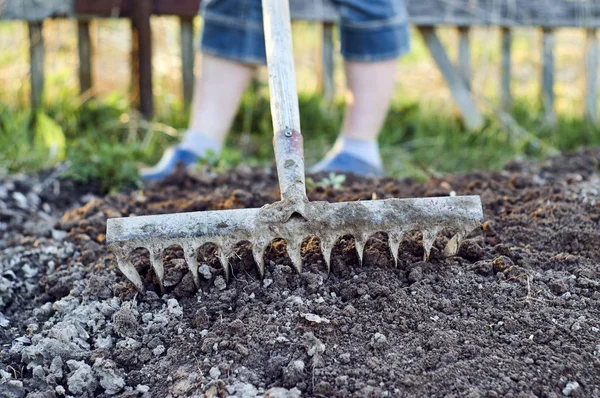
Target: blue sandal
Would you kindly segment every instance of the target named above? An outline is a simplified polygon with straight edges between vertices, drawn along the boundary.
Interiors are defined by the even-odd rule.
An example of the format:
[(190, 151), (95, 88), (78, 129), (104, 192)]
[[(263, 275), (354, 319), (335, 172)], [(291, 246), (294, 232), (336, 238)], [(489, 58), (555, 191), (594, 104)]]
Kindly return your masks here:
[(347, 153), (340, 153), (330, 158), (325, 158), (310, 169), (310, 173), (327, 172), (350, 173), (358, 176), (371, 177), (383, 177), (385, 171), (380, 167), (375, 166), (368, 163)]
[(200, 157), (193, 152), (175, 147), (170, 147), (163, 155), (158, 164), (150, 168), (145, 168), (140, 171), (140, 178), (145, 181), (151, 182), (161, 180), (173, 174), (178, 164), (181, 163), (187, 167), (191, 167), (196, 165)]

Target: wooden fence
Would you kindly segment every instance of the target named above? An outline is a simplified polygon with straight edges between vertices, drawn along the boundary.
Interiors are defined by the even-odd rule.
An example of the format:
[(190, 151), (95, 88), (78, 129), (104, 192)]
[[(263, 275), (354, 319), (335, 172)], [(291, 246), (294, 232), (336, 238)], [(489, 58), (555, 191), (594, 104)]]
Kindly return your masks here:
[[(564, 27), (577, 27), (587, 30), (587, 43), (585, 48), (586, 86), (586, 117), (593, 122), (597, 122), (598, 71), (599, 53), (597, 30), (600, 25), (600, 0), (406, 0), (410, 22), (417, 27), (447, 84), (468, 128), (476, 129), (483, 124), (483, 119), (473, 100), (470, 88), (471, 68), (469, 37), (471, 28), (475, 26), (496, 26), (501, 28), (501, 65), (500, 88), (503, 108), (511, 107), (511, 65), (512, 27), (538, 27), (542, 36), (542, 83), (541, 98), (548, 124), (555, 123), (554, 102), (555, 63), (554, 58), (555, 30)], [(199, 12), (199, 0), (0, 0), (0, 20), (27, 20), (29, 26), (31, 77), (31, 99), (33, 107), (40, 104), (44, 83), (44, 46), (42, 33), (43, 21), (48, 18), (76, 18), (78, 22), (79, 81), (82, 93), (93, 87), (91, 68), (91, 52), (89, 21), (94, 18), (127, 18), (131, 20), (132, 32), (132, 100), (137, 103), (143, 115), (150, 118), (153, 112), (152, 77), (151, 57), (152, 53), (150, 15), (174, 15), (180, 18), (181, 29), (183, 98), (188, 105), (192, 98), (194, 52), (193, 19)], [(323, 83), (324, 95), (331, 98), (333, 94), (333, 55), (332, 32), (337, 16), (330, 0), (291, 0), (293, 19), (311, 20), (323, 23)], [(455, 26), (459, 33), (458, 60), (456, 64), (451, 61), (436, 32), (436, 26)]]

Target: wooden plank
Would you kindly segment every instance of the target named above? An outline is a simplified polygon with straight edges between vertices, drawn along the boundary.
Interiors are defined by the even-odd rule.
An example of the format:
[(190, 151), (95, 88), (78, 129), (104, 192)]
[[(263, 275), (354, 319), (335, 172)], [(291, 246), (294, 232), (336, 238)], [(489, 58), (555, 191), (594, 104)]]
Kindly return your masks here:
[(72, 16), (74, 7), (73, 0), (0, 0), (0, 20), (22, 20), (38, 22), (51, 17)]
[(458, 62), (460, 71), (462, 75), (466, 85), (469, 90), (471, 90), (471, 81), (472, 75), (471, 62), (470, 39), (470, 32), (471, 28), (467, 26), (460, 26), (458, 29), (459, 35)]
[(554, 62), (555, 33), (554, 29), (544, 28), (542, 31), (542, 82), (541, 93), (543, 110), (545, 115), (545, 122), (549, 125), (555, 125), (556, 121), (555, 110), (555, 104), (554, 81), (555, 80), (554, 71), (555, 67)]
[(43, 94), (45, 77), (44, 72), (44, 64), (45, 52), (43, 34), (43, 22), (30, 22), (28, 25), (28, 29), (30, 45), (29, 49), (30, 55), (30, 60), (31, 106), (34, 109), (41, 107), (43, 99)]
[(92, 64), (91, 60), (92, 56), (92, 48), (90, 36), (90, 24), (89, 20), (78, 20), (78, 46), (79, 68), (79, 73), (80, 93), (85, 93), (92, 88), (93, 84), (92, 79)]
[[(553, 27), (579, 27), (600, 28), (600, 1), (594, 0), (468, 0), (454, 0), (450, 1), (432, 0), (412, 0), (406, 2), (409, 22), (421, 26), (491, 26), (514, 27), (532, 26)], [(54, 16), (71, 16), (77, 14), (85, 14), (109, 16), (132, 16), (137, 8), (133, 4), (134, 0), (0, 0), (0, 6), (4, 6), (0, 14), (0, 19), (21, 19), (37, 21)], [(309, 20), (334, 22), (338, 20), (338, 16), (331, 0), (291, 0), (292, 18)], [(193, 16), (197, 11), (199, 0), (155, 0), (153, 13), (165, 15)]]
[(142, 115), (147, 119), (151, 119), (153, 115), (153, 99), (152, 76), (152, 51), (150, 18), (151, 14), (152, 4), (151, 0), (138, 0), (138, 4), (136, 14), (132, 20), (132, 102), (137, 105)]
[(323, 95), (326, 101), (330, 102), (334, 99), (335, 95), (334, 68), (334, 51), (333, 34), (334, 24), (329, 22), (322, 23), (322, 77), (321, 75), (322, 83)]
[(120, 17), (126, 17), (131, 18), (134, 14), (135, 7), (133, 3), (138, 0), (75, 0), (74, 9), (75, 13), (78, 15), (101, 17), (111, 17), (115, 18)]
[(510, 28), (501, 28), (501, 73), (500, 86), (502, 107), (505, 111), (509, 111), (512, 107), (512, 95), (511, 86), (512, 64), (511, 54), (512, 46), (512, 33)]
[(588, 29), (586, 33), (586, 85), (586, 103), (585, 112), (587, 120), (593, 123), (598, 123), (598, 106), (597, 102), (598, 92), (598, 77), (599, 55), (599, 45), (596, 29)]
[(415, 0), (406, 2), (410, 22), (417, 25), (490, 26), (516, 27), (523, 26), (560, 27), (598, 27), (600, 20), (600, 2), (596, 0), (498, 0), (472, 0), (466, 1)]
[(180, 20), (181, 44), (182, 77), (184, 105), (186, 109), (191, 105), (193, 96), (194, 86), (194, 63), (195, 59), (194, 36), (194, 31), (193, 18), (187, 17), (182, 17)]
[(473, 130), (478, 129), (483, 125), (484, 120), (479, 112), (461, 75), (455, 68), (449, 58), (433, 27), (419, 27), (419, 31), (423, 38), (432, 56), (448, 85), (455, 101), (459, 108), (463, 118), (466, 127)]
[(199, 14), (200, 8), (200, 0), (179, 0), (175, 1), (171, 0), (153, 0), (153, 14), (160, 15), (175, 15), (188, 18), (193, 18)]

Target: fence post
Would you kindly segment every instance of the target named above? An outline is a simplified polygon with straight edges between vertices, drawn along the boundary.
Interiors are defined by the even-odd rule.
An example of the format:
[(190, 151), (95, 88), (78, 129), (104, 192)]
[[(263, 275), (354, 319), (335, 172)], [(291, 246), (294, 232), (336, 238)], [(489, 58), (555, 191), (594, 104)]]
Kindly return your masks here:
[(152, 64), (151, 32), (150, 19), (152, 11), (152, 0), (140, 0), (136, 2), (136, 7), (132, 20), (132, 47), (131, 56), (132, 78), (132, 102), (138, 105), (143, 116), (147, 119), (151, 119), (153, 114)]
[(79, 74), (80, 92), (81, 94), (85, 93), (93, 87), (91, 59), (92, 55), (92, 49), (90, 37), (90, 20), (78, 20), (78, 46), (79, 68)]
[(28, 22), (28, 29), (30, 45), (29, 49), (30, 55), (30, 71), (31, 93), (31, 106), (33, 109), (37, 109), (42, 105), (45, 76), (44, 75), (44, 62), (45, 54), (43, 35), (43, 21)]
[(435, 28), (431, 26), (419, 26), (418, 29), (422, 36), (433, 58), (444, 77), (459, 108), (463, 117), (465, 125), (468, 129), (475, 130), (481, 128), (484, 122), (483, 118), (479, 112), (462, 77), (450, 60), (444, 48), (435, 31)]
[(194, 87), (194, 63), (195, 59), (194, 38), (194, 27), (193, 23), (194, 19), (189, 17), (181, 17), (180, 20), (181, 46), (182, 81), (183, 87), (183, 97), (185, 109), (188, 109), (192, 102)]
[(334, 98), (335, 94), (334, 69), (334, 55), (333, 32), (334, 24), (330, 22), (324, 22), (322, 25), (322, 82), (323, 94), (327, 102), (331, 102)]
[(599, 48), (597, 34), (597, 30), (594, 28), (590, 28), (586, 30), (586, 82), (586, 116), (587, 120), (593, 123), (597, 123), (598, 119), (597, 101), (598, 91), (598, 74), (599, 52)]
[(508, 111), (512, 108), (511, 78), (512, 70), (511, 60), (512, 38), (512, 33), (509, 27), (503, 27), (501, 30), (501, 50), (502, 54), (501, 59), (501, 81), (500, 85), (502, 106), (503, 110)]
[(468, 26), (461, 26), (458, 28), (459, 36), (459, 44), (458, 53), (459, 67), (464, 79), (467, 86), (470, 91), (471, 89), (471, 80), (472, 76), (471, 61), (470, 40), (470, 36), (471, 28)]
[(546, 123), (551, 126), (555, 126), (556, 120), (555, 111), (554, 107), (555, 103), (554, 82), (555, 78), (554, 74), (555, 64), (554, 56), (555, 38), (555, 30), (551, 28), (543, 28), (542, 33), (543, 68), (542, 73), (542, 102), (544, 110)]

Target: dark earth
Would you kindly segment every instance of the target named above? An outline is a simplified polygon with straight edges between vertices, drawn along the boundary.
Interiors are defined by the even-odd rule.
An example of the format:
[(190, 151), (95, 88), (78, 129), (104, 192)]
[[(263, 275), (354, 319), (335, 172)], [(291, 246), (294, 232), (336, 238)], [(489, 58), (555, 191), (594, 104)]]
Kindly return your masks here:
[(214, 247), (205, 246), (200, 255), (202, 290), (196, 292), (180, 247), (171, 247), (163, 253), (167, 269), (164, 293), (158, 287), (145, 250), (137, 250), (131, 259), (145, 279), (147, 291), (139, 294), (115, 267), (114, 258), (105, 247), (105, 226), (107, 217), (260, 206), (278, 199), (275, 169), (239, 169), (226, 174), (179, 174), (161, 184), (124, 194), (100, 197), (87, 193), (93, 189), (57, 179), (58, 172), (37, 176), (12, 176), (3, 178), (0, 191), (0, 397), (200, 397), (204, 396), (467, 397), (600, 397), (600, 150), (588, 150), (538, 162), (512, 162), (504, 171), (435, 178), (423, 184), (408, 180), (348, 178), (340, 190), (321, 185), (309, 189), (310, 200), (340, 201), (464, 194), (481, 194), (486, 220), (479, 235), (463, 244), (457, 257), (443, 258), (440, 251), (452, 232), (447, 230), (438, 239), (430, 259), (425, 263), (418, 230), (408, 236), (400, 247), (400, 261), (396, 268), (382, 233), (369, 241), (363, 265), (359, 266), (352, 237), (342, 236), (333, 253), (332, 272), (328, 275), (315, 238), (308, 238), (303, 247), (303, 273), (294, 272), (283, 242), (273, 242), (266, 254), (266, 275), (260, 280), (248, 244), (242, 242), (230, 262), (232, 275), (226, 286)]

